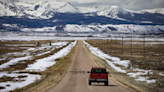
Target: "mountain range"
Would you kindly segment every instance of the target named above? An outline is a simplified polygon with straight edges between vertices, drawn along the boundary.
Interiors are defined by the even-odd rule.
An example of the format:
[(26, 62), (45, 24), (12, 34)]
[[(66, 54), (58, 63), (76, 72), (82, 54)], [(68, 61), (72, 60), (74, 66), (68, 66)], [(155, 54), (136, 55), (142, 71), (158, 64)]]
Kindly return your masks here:
[(35, 18), (48, 19), (54, 16), (52, 15), (57, 12), (64, 13), (80, 13), (80, 11), (75, 7), (69, 3), (64, 2), (60, 1), (56, 0), (58, 1), (50, 0), (0, 0), (0, 9), (1, 7), (0, 15), (3, 16), (16, 16), (20, 17), (23, 16), (27, 16), (29, 18), (33, 19)]
[(93, 6), (88, 8), (84, 7), (76, 7), (70, 3), (57, 0), (28, 0), (0, 0), (0, 31), (8, 30), (11, 31), (20, 31), (21, 29), (28, 28), (37, 28), (54, 27), (70, 25), (110, 25), (108, 24), (117, 25), (123, 24), (144, 25), (159, 25), (163, 26), (164, 24), (164, 8), (162, 8), (146, 10), (137, 11), (125, 9), (121, 7), (117, 6), (112, 6), (108, 5), (104, 6), (105, 5)]

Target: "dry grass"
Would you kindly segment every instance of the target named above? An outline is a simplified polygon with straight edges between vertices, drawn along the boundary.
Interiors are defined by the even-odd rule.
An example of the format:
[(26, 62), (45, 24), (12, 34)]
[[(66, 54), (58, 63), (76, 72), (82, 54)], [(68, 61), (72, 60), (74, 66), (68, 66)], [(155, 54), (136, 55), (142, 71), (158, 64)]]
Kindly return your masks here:
[[(74, 41), (68, 41), (68, 44), (64, 46), (61, 48), (55, 49), (53, 50), (49, 53), (38, 56), (36, 56), (38, 53), (43, 52), (42, 50), (35, 51), (31, 52), (31, 56), (33, 56), (31, 60), (24, 60), (20, 61), (17, 63), (13, 65), (10, 65), (9, 67), (2, 70), (0, 71), (9, 71), (22, 70), (26, 68), (28, 68), (26, 67), (30, 64), (34, 64), (32, 63), (36, 62), (37, 59), (41, 59), (49, 56), (52, 55), (57, 52), (63, 48), (67, 46), (72, 42)], [(2, 64), (9, 61), (11, 59), (8, 60), (7, 58), (6, 60), (2, 60), (1, 64)], [(30, 43), (34, 43), (33, 40), (32, 42), (28, 42)], [(42, 41), (45, 42), (50, 42), (48, 41)], [(44, 50), (44, 51), (48, 51), (49, 50)], [(25, 43), (24, 41), (23, 43)], [(13, 42), (12, 44), (14, 44)], [(12, 58), (14, 58), (13, 56)], [(17, 42), (16, 43), (17, 45)]]
[[(113, 56), (115, 56), (121, 58), (123, 60), (131, 60), (132, 64), (134, 68), (148, 69), (155, 70), (164, 70), (164, 64), (161, 62), (164, 61), (164, 44), (156, 44), (150, 45), (152, 44), (146, 44), (144, 48), (143, 45), (144, 44), (123, 44), (123, 49), (122, 46), (122, 41), (117, 40), (112, 40), (112, 44), (110, 39), (107, 43), (107, 41), (97, 40), (87, 40), (88, 43), (95, 47), (97, 47), (104, 52)], [(124, 41), (124, 43), (128, 42), (130, 41)], [(138, 42), (142, 42), (140, 41), (135, 41)], [(144, 49), (145, 47), (145, 51)]]
[(13, 81), (15, 77), (2, 76), (0, 79), (0, 83), (1, 82)]
[[(31, 47), (35, 47), (35, 43), (36, 42), (30, 41), (32, 42), (28, 41), (24, 42), (26, 41), (0, 41), (0, 58), (6, 57), (5, 58), (7, 59), (3, 60), (0, 60), (0, 65), (7, 62), (13, 58), (24, 56), (25, 55), (16, 56), (12, 54), (8, 55), (5, 54), (17, 52), (21, 52), (27, 49), (23, 48), (24, 47), (29, 47), (27, 48)], [(32, 44), (28, 46), (22, 46), (22, 44)], [(34, 46), (32, 46), (33, 44)]]
[(1, 53), (0, 51), (0, 56), (3, 55), (7, 54), (5, 53), (18, 52), (22, 52), (24, 50), (26, 50), (20, 47), (35, 47), (33, 46), (14, 46), (17, 45), (26, 44), (30, 44), (35, 45), (36, 42), (34, 41), (0, 41), (0, 49)]
[[(113, 78), (122, 83), (125, 85), (131, 86), (131, 87), (135, 89), (139, 89), (139, 91), (146, 92), (163, 92), (164, 90), (164, 88), (161, 86), (164, 86), (164, 78), (161, 76), (159, 76), (159, 72), (163, 72), (164, 70), (164, 63), (161, 61), (164, 61), (164, 44), (156, 44), (150, 45), (152, 44), (146, 44), (145, 46), (142, 44), (125, 44), (126, 43), (128, 42), (131, 43), (131, 41), (123, 41), (124, 44), (123, 45), (122, 46), (122, 41), (116, 40), (110, 40), (106, 41), (98, 40), (87, 40), (88, 43), (95, 47), (97, 47), (104, 52), (112, 56), (114, 56), (118, 57), (123, 60), (130, 60), (134, 68), (137, 68), (149, 70), (153, 70), (153, 72), (157, 72), (156, 73), (144, 75), (142, 76), (149, 76), (149, 79), (157, 79), (157, 83), (147, 84), (149, 83), (136, 81), (134, 79), (126, 75), (122, 76), (118, 76), (118, 74), (109, 66), (104, 63), (106, 62), (102, 60), (98, 61), (94, 61), (99, 63), (99, 65), (106, 66), (110, 67), (109, 68), (109, 71), (113, 73), (111, 74), (113, 77)], [(135, 41), (135, 42), (144, 43), (141, 41)], [(128, 70), (128, 72), (133, 72), (129, 70)], [(135, 72), (137, 71), (132, 71)], [(134, 43), (134, 41), (132, 42)]]
[(0, 65), (4, 63), (8, 62), (8, 60), (1, 60), (0, 63)]
[[(50, 67), (49, 70), (55, 70), (55, 71), (64, 70), (59, 72), (61, 74), (52, 72), (51, 73), (45, 72), (30, 72), (32, 71), (18, 72), (19, 73), (23, 73), (36, 74), (40, 74), (42, 76), (41, 79), (42, 80), (37, 80), (33, 83), (25, 87), (20, 89), (16, 89), (13, 91), (11, 92), (15, 92), (26, 91), (28, 89), (33, 87), (43, 82), (43, 83), (48, 82), (45, 80), (53, 80), (60, 81), (60, 80), (65, 73), (64, 71), (66, 70), (70, 64), (72, 60), (71, 61), (74, 51), (74, 49), (72, 49), (70, 53), (66, 56), (62, 58), (58, 59), (57, 58), (57, 63), (53, 66)], [(49, 53), (43, 55), (37, 56), (37, 54), (51, 50), (52, 49), (46, 49), (43, 51), (31, 52), (31, 56), (33, 56), (31, 60), (24, 60), (20, 61), (14, 65), (10, 65), (9, 67), (2, 70), (0, 71), (7, 71), (11, 72), (17, 70), (21, 70), (25, 69), (28, 65), (33, 63), (36, 62), (37, 59), (41, 59), (49, 56), (52, 55), (60, 50), (65, 47), (73, 41), (67, 41), (68, 43), (67, 45), (61, 48), (55, 49), (53, 50)], [(20, 44), (31, 44), (35, 45), (37, 41), (20, 41), (11, 41), (3, 42), (1, 41), (0, 43), (2, 43), (0, 47), (0, 50), (4, 50), (4, 52), (0, 52), (0, 57), (2, 57), (7, 53), (12, 53), (13, 51), (13, 50), (9, 49), (7, 49), (5, 52), (5, 48), (11, 48), (15, 45)], [(2, 76), (4, 77), (0, 78), (0, 81), (5, 82), (9, 81), (20, 82), (25, 80), (21, 80), (21, 78), (27, 77), (25, 76), (18, 76), (16, 80), (15, 81), (15, 77), (11, 78), (13, 77)], [(1, 62), (0, 64), (7, 62), (13, 58), (15, 58), (15, 56), (9, 55), (6, 60), (1, 60), (0, 62)], [(15, 53), (16, 52), (21, 52), (25, 50), (26, 49), (20, 49), (22, 48), (18, 46), (14, 47), (14, 48), (18, 48), (18, 50), (14, 50)], [(43, 45), (48, 45), (46, 44), (50, 42), (48, 41), (40, 41)], [(52, 43), (57, 42), (62, 42), (60, 41), (51, 41)], [(30, 46), (28, 47), (33, 47), (35, 48), (37, 46)], [(0, 87), (0, 89), (4, 89), (4, 87)], [(54, 79), (54, 74), (55, 74), (56, 77)], [(10, 44), (8, 45), (6, 47), (6, 44)], [(17, 56), (18, 58), (21, 56)], [(47, 87), (49, 87), (48, 84)], [(56, 83), (58, 82), (53, 82)], [(10, 86), (9, 84), (8, 86)], [(42, 88), (44, 88), (43, 86)], [(52, 47), (53, 49), (53, 46)]]
[[(21, 79), (22, 78), (28, 77), (24, 75), (21, 75), (17, 77), (9, 77), (4, 75), (4, 77), (3, 75), (0, 79), (0, 82), (9, 82), (7, 81), (17, 82), (26, 81)], [(17, 78), (19, 79), (16, 79)]]
[(17, 89), (11, 92), (31, 92), (29, 91), (36, 92), (43, 92), (48, 89), (57, 84), (62, 78), (65, 74), (66, 73), (65, 71), (67, 70), (71, 63), (74, 55), (75, 53), (75, 47), (73, 47), (71, 51), (65, 56), (61, 58), (56, 59), (55, 61), (57, 61), (56, 64), (48, 68), (48, 70), (41, 72), (36, 72), (33, 74), (38, 73), (42, 75), (42, 78), (39, 80), (38, 80), (35, 82), (27, 86), (20, 89)]
[[(36, 43), (39, 42), (41, 45), (40, 46), (44, 44), (49, 44), (50, 40), (45, 40), (39, 41), (35, 40), (37, 41), (0, 41), (0, 56), (1, 58), (3, 54), (4, 56), (6, 53), (19, 52), (23, 52), (21, 51), (26, 50), (24, 47), (30, 48), (31, 47), (37, 47)], [(52, 42), (58, 42), (58, 40), (54, 40), (50, 42), (54, 43)]]

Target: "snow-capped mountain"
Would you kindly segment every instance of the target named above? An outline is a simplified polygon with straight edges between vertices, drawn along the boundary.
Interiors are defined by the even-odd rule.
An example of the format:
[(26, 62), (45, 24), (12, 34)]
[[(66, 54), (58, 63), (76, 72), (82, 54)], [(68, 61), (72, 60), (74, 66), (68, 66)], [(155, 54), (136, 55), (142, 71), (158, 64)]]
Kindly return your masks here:
[(113, 33), (111, 32), (118, 33), (160, 33), (164, 32), (164, 26), (158, 26), (160, 25), (156, 26), (148, 25), (147, 26), (141, 25), (109, 25), (111, 24), (105, 25), (73, 25), (67, 24), (69, 25), (61, 26), (48, 27), (42, 28), (24, 28), (20, 29), (21, 31), (26, 32), (53, 32), (68, 33)]
[[(133, 28), (129, 29), (128, 29), (129, 27), (130, 26), (122, 27), (126, 29), (120, 29), (122, 30), (117, 29), (119, 27), (117, 26), (107, 27), (103, 27), (104, 24), (105, 25), (119, 25), (123, 24), (130, 25), (128, 24), (139, 25), (164, 25), (164, 8), (147, 10), (135, 11), (122, 8), (118, 6), (111, 6), (107, 5), (107, 6), (102, 5), (94, 6), (88, 8), (84, 7), (77, 8), (70, 3), (65, 2), (57, 0), (0, 0), (0, 31), (22, 31), (22, 29), (34, 30), (37, 29), (43, 29), (50, 30), (63, 29), (63, 32), (71, 32), (80, 31), (80, 32), (84, 30), (84, 32), (106, 32), (115, 31), (116, 29), (119, 31), (124, 30), (129, 30), (133, 31)], [(157, 29), (152, 28), (155, 26), (152, 26), (148, 28), (149, 30), (153, 29), (159, 31), (164, 32), (161, 28), (156, 27)], [(142, 27), (143, 29), (139, 26), (135, 26), (140, 28), (142, 31), (146, 27)], [(86, 26), (88, 25), (92, 25), (95, 27)], [(95, 26), (97, 25), (102, 25), (102, 26)], [(53, 27), (55, 29), (50, 29)]]
[(163, 14), (164, 16), (164, 8), (154, 9), (143, 10), (137, 11), (125, 9), (118, 6), (112, 6), (109, 8), (104, 9), (106, 10), (100, 11), (97, 13), (99, 16), (104, 16), (116, 19), (122, 19), (117, 16), (120, 14), (124, 14), (125, 15), (130, 14), (128, 15), (134, 16), (134, 14), (141, 14), (148, 13), (155, 14), (155, 13), (159, 14)]
[(114, 19), (122, 20), (131, 22), (140, 23), (155, 23), (159, 24), (158, 23), (160, 24), (163, 19), (164, 22), (164, 8), (156, 9), (147, 10), (135, 11), (122, 8), (118, 6), (111, 6), (111, 7), (99, 12), (97, 12), (97, 15), (102, 16), (108, 17)]
[(53, 17), (54, 13), (80, 13), (80, 11), (75, 7), (71, 4), (66, 2), (63, 2), (58, 0), (54, 1), (56, 0), (31, 0), (33, 1), (29, 0), (0, 0), (0, 6), (1, 10), (0, 12), (0, 16), (28, 16), (30, 18), (40, 18), (47, 19)]
[[(164, 15), (164, 8), (157, 8), (157, 9), (147, 9), (147, 10), (139, 10), (139, 11), (129, 10), (129, 9), (126, 9), (115, 5), (96, 5), (96, 6), (92, 6), (92, 7), (78, 7), (79, 10), (80, 10), (82, 13), (95, 13), (98, 12), (99, 15), (103, 14), (102, 15), (108, 15), (108, 17), (113, 17), (108, 15), (111, 12), (111, 13), (115, 13), (113, 15), (115, 15), (119, 13), (123, 12), (123, 13), (127, 13), (128, 11), (129, 13), (140, 13), (140, 14), (144, 14), (144, 13), (158, 13), (158, 14), (163, 14)], [(105, 14), (105, 13), (108, 13), (108, 14)]]
[(125, 20), (123, 19), (118, 17), (118, 14), (125, 14), (125, 15), (129, 13), (130, 15), (131, 13), (127, 11), (120, 7), (116, 6), (111, 6), (111, 7), (97, 13), (99, 16), (104, 16), (109, 17), (115, 19)]
[[(100, 5), (89, 7), (90, 8), (84, 7), (79, 7), (77, 8), (70, 3), (65, 2), (57, 0), (0, 0), (0, 16), (16, 16), (21, 18), (22, 17), (26, 17), (32, 19), (49, 19), (53, 17), (57, 13), (84, 13), (84, 17), (86, 12), (91, 14), (88, 16), (95, 16), (95, 14), (99, 16), (104, 16), (113, 19), (121, 20), (126, 21), (135, 22), (140, 21), (140, 23), (154, 23), (149, 19), (145, 18), (146, 15), (146, 18), (148, 14), (153, 17), (155, 16), (159, 18), (163, 18), (163, 16), (157, 14), (161, 14), (164, 15), (164, 8), (156, 9), (144, 10), (138, 11), (134, 11), (126, 9), (116, 6), (104, 5)], [(139, 18), (138, 16), (139, 14)], [(155, 14), (157, 15), (154, 15)], [(143, 20), (144, 19), (146, 20)]]
[(11, 2), (7, 0), (0, 0), (0, 16), (15, 16), (21, 14), (21, 10), (17, 7)]
[(87, 7), (78, 7), (79, 10), (83, 13), (93, 13), (102, 11), (108, 8), (110, 8), (110, 5), (95, 5), (97, 6)]

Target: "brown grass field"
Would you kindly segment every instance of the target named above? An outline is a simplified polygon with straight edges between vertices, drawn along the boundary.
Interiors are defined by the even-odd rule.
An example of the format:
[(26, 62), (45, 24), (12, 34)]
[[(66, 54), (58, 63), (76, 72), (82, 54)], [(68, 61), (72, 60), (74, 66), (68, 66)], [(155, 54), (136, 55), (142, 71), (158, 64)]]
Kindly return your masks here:
[[(44, 40), (46, 41), (0, 41), (0, 58), (5, 58), (4, 57), (6, 58), (2, 60), (0, 59), (0, 65), (10, 61), (11, 60), (15, 58), (24, 57), (27, 55), (21, 54), (22, 52), (27, 50), (27, 49), (32, 47), (33, 48), (38, 48), (46, 46), (49, 46), (49, 40)], [(8, 71), (6, 72), (11, 73), (12, 71), (21, 70), (19, 71), (26, 69), (29, 64), (33, 64), (38, 59), (40, 59), (51, 56), (52, 55), (57, 52), (63, 48), (67, 46), (72, 42), (74, 41), (70, 40), (68, 41), (64, 40), (60, 41), (61, 40), (55, 40), (51, 41), (51, 43), (60, 42), (68, 42), (67, 45), (64, 46), (59, 48), (55, 48), (55, 46), (51, 46), (51, 48), (49, 49), (40, 50), (32, 51), (28, 52), (30, 53), (29, 55), (33, 57), (31, 59), (19, 61), (19, 62), (6, 68), (0, 70), (0, 72), (4, 71)], [(10, 77), (6, 76), (2, 76), (0, 79), (0, 82), (7, 82), (9, 81), (16, 82), (14, 81), (18, 82), (25, 81), (20, 78), (28, 77), (26, 76)], [(48, 74), (37, 72), (33, 72), (28, 71), (24, 72), (19, 72), (22, 73), (38, 74), (42, 75), (42, 79), (47, 78)], [(50, 51), (50, 53), (42, 54), (43, 55), (38, 55), (38, 54), (46, 52), (46, 51)], [(37, 80), (36, 82), (31, 85), (35, 85), (39, 83), (40, 81), (41, 80)], [(41, 45), (36, 45), (37, 42), (41, 43), (39, 44)], [(17, 91), (21, 89), (16, 89), (16, 91), (14, 92), (19, 92)], [(15, 80), (15, 78), (19, 78), (19, 80)], [(0, 89), (4, 89), (4, 87), (0, 87)], [(15, 55), (14, 53), (21, 53)], [(56, 61), (61, 61), (62, 60), (58, 60)], [(56, 49), (51, 49), (54, 48)], [(66, 58), (65, 56), (64, 58)], [(58, 66), (58, 62), (57, 63)], [(55, 66), (57, 65), (53, 65)], [(53, 66), (52, 67), (49, 67), (52, 68)], [(48, 69), (50, 70), (52, 69)], [(8, 86), (10, 86), (9, 84)]]
[[(6, 56), (5, 57), (7, 58), (4, 60), (0, 60), (0, 65), (6, 62), (7, 62), (12, 59), (15, 58), (23, 57), (25, 55), (21, 55), (21, 54), (16, 56), (11, 54), (12, 55), (6, 55), (7, 53), (20, 52), (20, 53), (25, 50), (27, 50), (21, 47), (28, 47), (26, 48), (35, 47), (33, 48), (38, 47), (36, 44), (38, 41), (10, 41), (2, 42), (1, 40), (0, 45), (1, 43), (0, 48), (0, 57)], [(32, 59), (30, 60), (24, 60), (20, 61), (17, 63), (13, 65), (9, 65), (11, 66), (2, 70), (0, 70), (1, 71), (10, 71), (21, 70), (25, 69), (28, 65), (28, 64), (32, 64), (32, 63), (36, 62), (37, 59), (39, 59), (50, 56), (51, 55), (52, 55), (60, 50), (65, 47), (73, 41), (68, 41), (68, 44), (67, 45), (62, 47), (62, 48), (55, 49), (50, 52), (51, 53), (44, 54), (40, 56), (37, 56), (37, 54), (44, 52), (49, 50), (49, 49), (42, 51), (44, 50), (31, 51), (30, 54), (32, 57)], [(47, 46), (50, 41), (39, 41), (41, 45), (45, 45), (46, 44), (47, 44)], [(57, 41), (51, 41), (53, 42), (59, 42)], [(26, 46), (22, 45), (24, 46), (21, 45), (24, 44), (28, 46)]]
[[(137, 85), (144, 85), (142, 86), (149, 89), (149, 92), (153, 91), (151, 92), (163, 92), (164, 90), (163, 85), (164, 87), (164, 77), (159, 75), (159, 72), (162, 72), (164, 75), (164, 44), (149, 44), (150, 42), (154, 42), (154, 41), (144, 41), (146, 42), (140, 41), (134, 41), (110, 40), (103, 40), (97, 39), (99, 40), (86, 40), (89, 44), (95, 47), (97, 47), (102, 51), (112, 56), (118, 57), (122, 60), (130, 60), (131, 62), (132, 67), (135, 68), (143, 69), (148, 70), (153, 70), (153, 74), (142, 75), (145, 76), (149, 76), (150, 79), (157, 79), (157, 83), (148, 84), (144, 82), (139, 82), (135, 81), (135, 82), (131, 79), (133, 78), (124, 78), (122, 77), (123, 80), (127, 80), (127, 81)], [(136, 71), (126, 69), (130, 72), (134, 72)], [(121, 78), (119, 76), (120, 80), (121, 82)], [(117, 77), (116, 75), (113, 76)], [(125, 67), (120, 67), (123, 68)], [(159, 40), (158, 42), (160, 42)], [(135, 44), (136, 43), (138, 44)]]

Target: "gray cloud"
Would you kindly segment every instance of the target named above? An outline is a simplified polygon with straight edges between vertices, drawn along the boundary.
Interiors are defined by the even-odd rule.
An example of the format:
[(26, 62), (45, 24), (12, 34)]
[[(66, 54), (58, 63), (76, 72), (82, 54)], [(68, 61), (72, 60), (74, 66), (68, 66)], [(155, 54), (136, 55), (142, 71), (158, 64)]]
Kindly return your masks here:
[(160, 8), (164, 8), (164, 0), (61, 0), (64, 1), (69, 2), (76, 6), (76, 7), (80, 7), (84, 6), (85, 7), (89, 7), (95, 5), (117, 5), (123, 8), (125, 8), (133, 10), (138, 10), (147, 9)]

